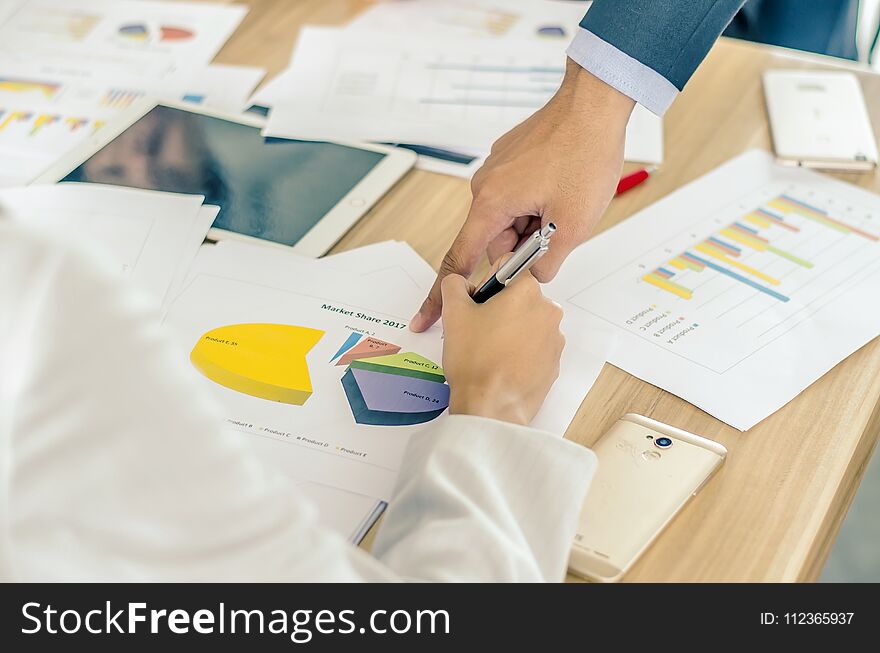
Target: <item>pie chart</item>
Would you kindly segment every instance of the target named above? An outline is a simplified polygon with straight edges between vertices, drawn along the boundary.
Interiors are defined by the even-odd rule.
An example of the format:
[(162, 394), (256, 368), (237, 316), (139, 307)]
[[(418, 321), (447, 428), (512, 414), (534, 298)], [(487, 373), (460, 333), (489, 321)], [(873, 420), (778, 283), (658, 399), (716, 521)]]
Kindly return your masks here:
[(129, 40), (141, 42), (148, 40), (149, 36), (149, 31), (145, 24), (139, 23), (135, 23), (131, 24), (126, 24), (119, 28), (118, 32), (121, 37)]
[(336, 353), (331, 361), (336, 361), (336, 366), (347, 365), (354, 360), (363, 358), (394, 354), (400, 351), (401, 347), (372, 337), (366, 337), (362, 334), (356, 332), (351, 334)]
[[(145, 42), (149, 40), (151, 35), (149, 27), (144, 22), (137, 22), (123, 25), (118, 29), (119, 36), (128, 40), (139, 42)], [(192, 30), (186, 28), (170, 25), (160, 25), (158, 31), (158, 40), (162, 42), (177, 42), (189, 40), (193, 38), (195, 34)]]
[(305, 404), (313, 392), (306, 356), (324, 335), (324, 331), (300, 326), (255, 323), (229, 325), (213, 329), (201, 336), (190, 354), (191, 362), (202, 374), (215, 383), (241, 393), (272, 401), (301, 406)]
[(449, 389), (441, 368), (427, 358), (412, 352), (353, 359), (341, 380), (355, 422), (359, 424), (383, 426), (399, 426), (421, 424), (436, 418), (447, 408), (449, 401)]
[(194, 35), (194, 31), (184, 28), (164, 25), (160, 27), (160, 41), (183, 41), (191, 39)]

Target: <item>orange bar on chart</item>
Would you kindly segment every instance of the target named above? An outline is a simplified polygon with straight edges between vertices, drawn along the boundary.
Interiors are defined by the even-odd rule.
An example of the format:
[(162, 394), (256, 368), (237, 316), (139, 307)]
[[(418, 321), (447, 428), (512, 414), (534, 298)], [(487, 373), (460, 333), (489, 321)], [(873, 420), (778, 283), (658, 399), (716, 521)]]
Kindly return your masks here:
[(729, 257), (718, 249), (708, 246), (704, 242), (693, 248), (702, 253), (706, 254), (714, 258), (774, 285), (778, 285), (781, 283), (779, 279), (766, 274), (750, 266), (735, 260)]

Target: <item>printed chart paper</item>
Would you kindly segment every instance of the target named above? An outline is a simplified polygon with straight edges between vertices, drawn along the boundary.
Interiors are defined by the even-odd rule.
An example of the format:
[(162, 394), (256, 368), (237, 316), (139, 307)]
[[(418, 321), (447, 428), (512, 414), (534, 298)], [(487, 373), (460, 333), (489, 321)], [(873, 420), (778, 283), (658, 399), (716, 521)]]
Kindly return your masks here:
[[(363, 306), (343, 304), (327, 297), (285, 290), (280, 283), (272, 286), (200, 274), (171, 305), (166, 318), (186, 348), (205, 385), (219, 398), (231, 427), (262, 439), (284, 443), (297, 451), (285, 464), (296, 467), (294, 477), (388, 500), (404, 449), (412, 430), (438, 417), (448, 405), (448, 389), (438, 364), (441, 358), (440, 329), (419, 336), (407, 330), (407, 322)], [(350, 350), (354, 353), (342, 365), (339, 359)], [(369, 366), (352, 367), (372, 360), (378, 361)], [(368, 342), (377, 348), (362, 347)]]
[(207, 208), (207, 215), (203, 211), (202, 196), (172, 194), (92, 184), (60, 184), (48, 186), (35, 186), (0, 190), (0, 203), (13, 219), (45, 229), (87, 246), (100, 253), (124, 277), (149, 294), (161, 305), (181, 265), (192, 260), (210, 225), (207, 220), (213, 215), (214, 208)]
[[(564, 74), (565, 54), (555, 42), (500, 40), (488, 47), (484, 39), (455, 40), (390, 34), (386, 40), (371, 32), (325, 28), (305, 28), (300, 35), (290, 69), (282, 74), (285, 82), (270, 85), (276, 97), (267, 97), (265, 90), (256, 96), (262, 101), (272, 105), (265, 135), (312, 140), (360, 140), (427, 145), (441, 148), (488, 151), (495, 140), (543, 106), (557, 90)], [(635, 161), (658, 162), (662, 159), (662, 120), (637, 106), (628, 128), (626, 158)]]
[(5, 60), (27, 61), (37, 57), (43, 62), (64, 68), (112, 70), (154, 78), (167, 76), (182, 68), (209, 63), (248, 12), (241, 6), (186, 2), (153, 2), (148, 0), (31, 0), (23, 4), (0, 25), (0, 52)]
[(411, 33), (414, 25), (429, 33), (451, 38), (473, 37), (494, 38), (520, 38), (529, 37), (541, 40), (559, 40), (567, 46), (591, 3), (560, 0), (519, 0), (514, 3), (502, 0), (409, 0), (405, 2), (393, 2), (376, 4), (357, 16), (347, 27), (359, 29)]
[(584, 244), (569, 259), (547, 293), (564, 303), (569, 320), (594, 325), (597, 318), (614, 331), (619, 341), (610, 354), (609, 362), (692, 403), (743, 431), (773, 413), (839, 362), (880, 333), (880, 311), (875, 300), (880, 294), (880, 198), (856, 187), (815, 173), (776, 165), (767, 153), (751, 150)]

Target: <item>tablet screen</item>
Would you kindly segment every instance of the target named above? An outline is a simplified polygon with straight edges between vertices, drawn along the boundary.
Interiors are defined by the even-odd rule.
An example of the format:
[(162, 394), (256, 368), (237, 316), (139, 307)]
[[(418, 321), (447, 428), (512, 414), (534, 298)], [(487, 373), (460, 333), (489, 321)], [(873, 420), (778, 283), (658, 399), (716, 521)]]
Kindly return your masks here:
[(293, 246), (384, 158), (385, 154), (335, 144), (293, 141), (265, 141), (259, 128), (165, 106), (157, 106), (61, 180), (102, 183), (156, 190), (205, 195), (206, 203), (221, 206), (214, 227)]

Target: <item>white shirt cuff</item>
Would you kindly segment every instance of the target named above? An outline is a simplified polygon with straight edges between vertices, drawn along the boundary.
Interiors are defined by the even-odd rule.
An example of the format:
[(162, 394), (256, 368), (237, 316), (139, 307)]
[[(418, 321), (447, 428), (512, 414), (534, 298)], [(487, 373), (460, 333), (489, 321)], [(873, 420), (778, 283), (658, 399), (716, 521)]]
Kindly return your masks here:
[(659, 73), (623, 52), (586, 29), (580, 28), (567, 50), (567, 55), (584, 69), (659, 116), (663, 115), (678, 95), (678, 89), (669, 81)]

